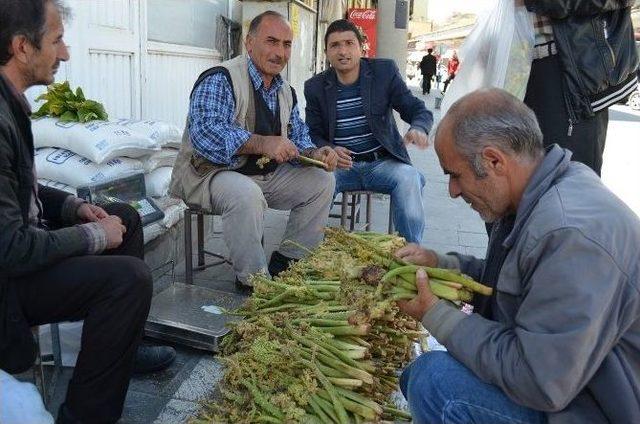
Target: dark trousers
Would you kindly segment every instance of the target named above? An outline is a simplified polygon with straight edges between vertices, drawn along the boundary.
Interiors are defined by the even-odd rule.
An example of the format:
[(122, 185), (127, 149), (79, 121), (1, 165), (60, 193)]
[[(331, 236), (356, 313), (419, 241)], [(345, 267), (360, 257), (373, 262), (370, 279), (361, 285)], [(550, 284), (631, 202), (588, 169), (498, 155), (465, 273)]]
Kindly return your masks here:
[(574, 152), (571, 159), (584, 163), (600, 175), (607, 131), (608, 121), (608, 108), (600, 111), (590, 118), (583, 118), (576, 122), (572, 123), (573, 128), (569, 136), (569, 117), (563, 94), (563, 87), (562, 72), (558, 57), (555, 55), (533, 61), (524, 102), (535, 112), (543, 134), (545, 147), (555, 143)]
[(431, 80), (433, 76), (434, 75), (428, 74), (423, 74), (422, 85), (422, 92), (423, 96), (426, 92), (426, 94), (430, 93), (431, 85)]
[(443, 93), (447, 91), (448, 86), (452, 80), (454, 80), (456, 75), (454, 74), (449, 74), (448, 78), (444, 81), (444, 84)]
[(84, 320), (81, 349), (72, 378), (69, 384), (65, 403), (70, 412), (83, 422), (89, 423), (116, 422), (121, 415), (137, 348), (149, 309), (152, 292), (152, 280), (148, 266), (143, 262), (143, 233), (138, 213), (128, 205), (114, 204), (104, 207), (108, 213), (120, 216), (127, 229), (123, 242), (120, 246), (101, 255), (90, 255), (67, 258), (44, 270), (14, 280), (16, 284), (18, 296), (26, 318), (31, 326), (66, 321)]

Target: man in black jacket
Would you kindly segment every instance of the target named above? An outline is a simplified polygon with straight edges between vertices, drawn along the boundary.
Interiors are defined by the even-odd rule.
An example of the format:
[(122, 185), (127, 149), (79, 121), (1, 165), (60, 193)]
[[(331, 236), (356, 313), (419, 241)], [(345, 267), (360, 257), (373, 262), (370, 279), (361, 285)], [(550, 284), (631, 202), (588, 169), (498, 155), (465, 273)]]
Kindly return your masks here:
[[(398, 233), (410, 242), (420, 243), (425, 225), (422, 198), (422, 189), (425, 183), (424, 176), (412, 165), (405, 144), (412, 144), (425, 149), (428, 144), (427, 134), (433, 122), (432, 115), (424, 106), (424, 102), (411, 94), (393, 61), (386, 59), (362, 59), (362, 36), (353, 23), (346, 20), (337, 20), (330, 24), (325, 35), (325, 47), (331, 68), (305, 81), (306, 119), (312, 141), (318, 146), (330, 145), (338, 154), (338, 168), (335, 173), (336, 179), (336, 193), (344, 191), (367, 190), (391, 195), (393, 222)], [(393, 113), (395, 109), (403, 120), (411, 125), (404, 137), (400, 136)]]
[(69, 55), (62, 38), (64, 8), (59, 0), (0, 0), (0, 368), (13, 372), (23, 371), (33, 363), (35, 352), (29, 327), (53, 322), (84, 320), (81, 351), (58, 418), (61, 423), (115, 422), (120, 417), (131, 373), (135, 364), (140, 371), (164, 368), (175, 358), (175, 352), (168, 347), (138, 348), (152, 293), (152, 281), (149, 269), (143, 260), (143, 238), (139, 215), (129, 205), (113, 204), (100, 208), (60, 191), (38, 185), (33, 161), (34, 153), (29, 106), (23, 94), (29, 86), (51, 83), (61, 62), (68, 60)]
[(431, 81), (432, 77), (436, 74), (436, 67), (437, 61), (435, 57), (432, 53), (434, 49), (430, 48), (427, 51), (427, 55), (423, 56), (423, 57), (419, 65), (423, 80), (422, 81), (422, 94), (424, 95), (430, 93), (431, 85)]
[(582, 1), (568, 0), (519, 0), (531, 12), (535, 14), (534, 26), (535, 38), (534, 58), (524, 101), (535, 112), (544, 136), (545, 146), (557, 143), (573, 152), (572, 158), (587, 165), (600, 175), (608, 123), (608, 107), (631, 94), (637, 85), (638, 56), (635, 47), (630, 11), (633, 0)]

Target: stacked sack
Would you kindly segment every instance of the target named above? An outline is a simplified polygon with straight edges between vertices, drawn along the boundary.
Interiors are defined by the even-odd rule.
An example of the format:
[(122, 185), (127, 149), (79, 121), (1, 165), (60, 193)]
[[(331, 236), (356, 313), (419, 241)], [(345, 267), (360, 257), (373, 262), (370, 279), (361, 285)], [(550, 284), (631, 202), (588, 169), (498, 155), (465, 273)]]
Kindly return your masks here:
[(158, 198), (167, 195), (173, 165), (176, 160), (181, 139), (181, 131), (174, 125), (158, 121), (121, 119), (117, 121), (93, 121), (86, 123), (70, 122), (64, 123), (55, 118), (44, 117), (33, 121), (36, 171), (41, 184), (64, 190), (75, 194), (78, 187), (105, 182), (137, 173), (145, 173), (147, 195)]

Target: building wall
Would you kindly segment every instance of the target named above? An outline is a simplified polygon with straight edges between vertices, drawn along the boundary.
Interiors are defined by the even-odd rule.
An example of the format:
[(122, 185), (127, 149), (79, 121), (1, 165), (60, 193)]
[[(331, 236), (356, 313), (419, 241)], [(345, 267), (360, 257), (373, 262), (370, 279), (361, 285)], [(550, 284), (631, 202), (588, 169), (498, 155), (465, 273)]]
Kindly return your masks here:
[[(149, 25), (158, 25), (156, 19), (148, 19), (149, 9), (176, 6), (171, 0), (66, 0), (73, 13), (72, 21), (66, 23), (65, 40), (70, 50), (71, 60), (63, 65), (56, 77), (57, 81), (69, 80), (72, 87), (81, 86), (87, 97), (103, 103), (111, 119), (128, 118), (164, 120), (183, 127), (188, 109), (188, 99), (193, 83), (202, 71), (221, 61), (220, 55), (214, 48), (188, 46), (189, 40), (201, 40), (193, 44), (208, 44), (207, 37), (215, 37), (217, 13), (228, 13), (230, 7), (237, 9), (238, 5), (228, 0), (189, 0), (191, 6), (212, 16), (190, 16), (201, 21), (197, 30), (206, 33), (188, 34), (194, 28), (187, 28), (192, 21), (181, 19), (177, 16), (171, 22), (180, 29), (185, 44), (175, 44), (149, 40), (148, 33), (163, 34), (156, 28), (149, 32)], [(35, 87), (26, 94), (31, 101), (42, 91), (44, 87)], [(168, 28), (165, 34), (171, 36), (172, 28)], [(211, 22), (210, 27), (201, 22)]]

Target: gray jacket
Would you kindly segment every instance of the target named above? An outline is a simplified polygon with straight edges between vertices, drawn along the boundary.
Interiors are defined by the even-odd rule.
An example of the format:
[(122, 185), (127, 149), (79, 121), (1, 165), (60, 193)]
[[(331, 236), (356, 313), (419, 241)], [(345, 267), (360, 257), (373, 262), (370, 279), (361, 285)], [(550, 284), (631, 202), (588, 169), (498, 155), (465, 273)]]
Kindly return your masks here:
[[(515, 402), (548, 413), (549, 423), (640, 423), (640, 220), (626, 205), (605, 187), (597, 176), (584, 165), (569, 161), (570, 153), (555, 145), (550, 150), (528, 184), (518, 209), (513, 229), (502, 245), (509, 250), (497, 280), (493, 320), (474, 314), (467, 316), (442, 299), (423, 319), (423, 325), (459, 360), (483, 380), (499, 387)], [(474, 258), (448, 255), (450, 262), (458, 262), (461, 271), (479, 279), (484, 262)]]

